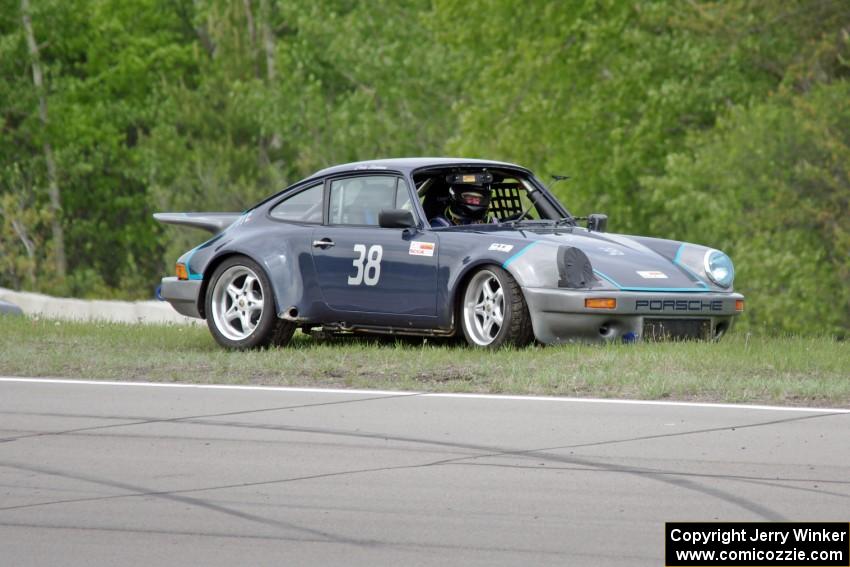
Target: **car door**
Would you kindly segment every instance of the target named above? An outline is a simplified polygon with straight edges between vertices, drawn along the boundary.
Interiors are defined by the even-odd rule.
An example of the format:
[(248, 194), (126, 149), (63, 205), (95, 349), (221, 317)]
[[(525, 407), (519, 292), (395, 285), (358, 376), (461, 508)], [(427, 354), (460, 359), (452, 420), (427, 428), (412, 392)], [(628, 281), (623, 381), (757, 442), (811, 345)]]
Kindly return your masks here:
[[(382, 228), (378, 226), (379, 210), (405, 208), (412, 210), (410, 191), (404, 179), (396, 175), (369, 174), (339, 178), (329, 181), (327, 189), (327, 223), (313, 230), (312, 250), (319, 285), (324, 299), (330, 309), (340, 314), (381, 314), (386, 316), (375, 319), (375, 324), (394, 324), (415, 325), (419, 318), (435, 317), (436, 313), (437, 237), (430, 231), (425, 232), (414, 229)], [(349, 317), (345, 320), (365, 320)]]

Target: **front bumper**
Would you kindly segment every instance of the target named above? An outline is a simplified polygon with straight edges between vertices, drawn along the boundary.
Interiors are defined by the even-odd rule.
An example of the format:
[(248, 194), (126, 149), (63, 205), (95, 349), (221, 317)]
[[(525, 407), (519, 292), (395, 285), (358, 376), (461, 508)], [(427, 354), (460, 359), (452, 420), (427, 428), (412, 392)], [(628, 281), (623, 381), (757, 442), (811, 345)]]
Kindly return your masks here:
[[(744, 299), (741, 294), (705, 292), (697, 293), (657, 292), (597, 291), (592, 292), (545, 288), (522, 288), (529, 310), (535, 336), (541, 343), (554, 344), (573, 342), (609, 342), (617, 340), (633, 340), (643, 338), (645, 329), (666, 320), (699, 322), (705, 329), (705, 338), (718, 338), (730, 329), (735, 316), (741, 314), (736, 309), (736, 301)], [(615, 298), (618, 305), (613, 309), (593, 309), (584, 307), (586, 298)]]
[(162, 279), (160, 295), (165, 301), (169, 302), (176, 311), (186, 316), (196, 318), (203, 318), (199, 310), (199, 296), (202, 284), (202, 280), (180, 280), (175, 277), (167, 277)]

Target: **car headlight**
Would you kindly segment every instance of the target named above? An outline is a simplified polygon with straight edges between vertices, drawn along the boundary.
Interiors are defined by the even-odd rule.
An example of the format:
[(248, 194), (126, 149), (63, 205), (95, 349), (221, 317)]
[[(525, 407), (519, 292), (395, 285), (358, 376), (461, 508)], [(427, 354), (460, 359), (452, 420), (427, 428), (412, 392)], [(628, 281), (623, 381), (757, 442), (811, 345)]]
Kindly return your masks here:
[(733, 264), (729, 256), (722, 252), (717, 250), (709, 250), (705, 256), (704, 263), (705, 271), (708, 276), (713, 282), (722, 287), (727, 288), (731, 286), (735, 275)]

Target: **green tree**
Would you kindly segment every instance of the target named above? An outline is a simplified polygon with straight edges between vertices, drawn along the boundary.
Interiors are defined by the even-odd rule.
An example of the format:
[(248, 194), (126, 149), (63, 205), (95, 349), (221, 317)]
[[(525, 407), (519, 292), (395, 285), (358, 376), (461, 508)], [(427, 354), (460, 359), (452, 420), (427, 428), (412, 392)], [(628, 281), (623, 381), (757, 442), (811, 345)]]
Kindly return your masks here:
[[(570, 174), (574, 180), (555, 189), (574, 213), (608, 212), (612, 230), (694, 240), (733, 253), (751, 309), (746, 317), (752, 327), (798, 332), (847, 332), (847, 146), (847, 84), (850, 79), (850, 4), (845, 0), (738, 0), (685, 2), (597, 0), (518, 2), (507, 0), (290, 0), (0, 0), (0, 284), (85, 296), (147, 296), (178, 254), (201, 241), (205, 235), (156, 225), (150, 215), (157, 210), (241, 210), (262, 197), (325, 166), (341, 162), (392, 156), (457, 154), (517, 161), (542, 173)], [(67, 278), (61, 276), (62, 239), (67, 257)]]
[(738, 267), (737, 287), (750, 297), (746, 320), (751, 327), (786, 332), (826, 332), (845, 335), (850, 329), (850, 217), (850, 112), (850, 83), (843, 81), (816, 87), (804, 96), (785, 97), (734, 110), (708, 135), (693, 137), (684, 152), (668, 157), (665, 175), (642, 180), (664, 212), (655, 219), (654, 230), (673, 237), (708, 242), (731, 253)]

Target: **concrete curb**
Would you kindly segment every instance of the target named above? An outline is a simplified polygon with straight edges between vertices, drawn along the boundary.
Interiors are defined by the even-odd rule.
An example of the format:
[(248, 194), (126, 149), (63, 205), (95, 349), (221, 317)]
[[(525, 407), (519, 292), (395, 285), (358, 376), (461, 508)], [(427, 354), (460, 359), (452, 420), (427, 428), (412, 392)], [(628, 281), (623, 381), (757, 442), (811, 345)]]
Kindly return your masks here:
[(203, 320), (186, 317), (176, 312), (167, 302), (153, 301), (139, 301), (85, 300), (69, 298), (59, 298), (36, 293), (11, 291), (0, 287), (0, 299), (18, 306), (26, 316), (79, 321), (102, 321), (128, 323), (157, 324), (167, 323), (178, 324), (203, 324)]

